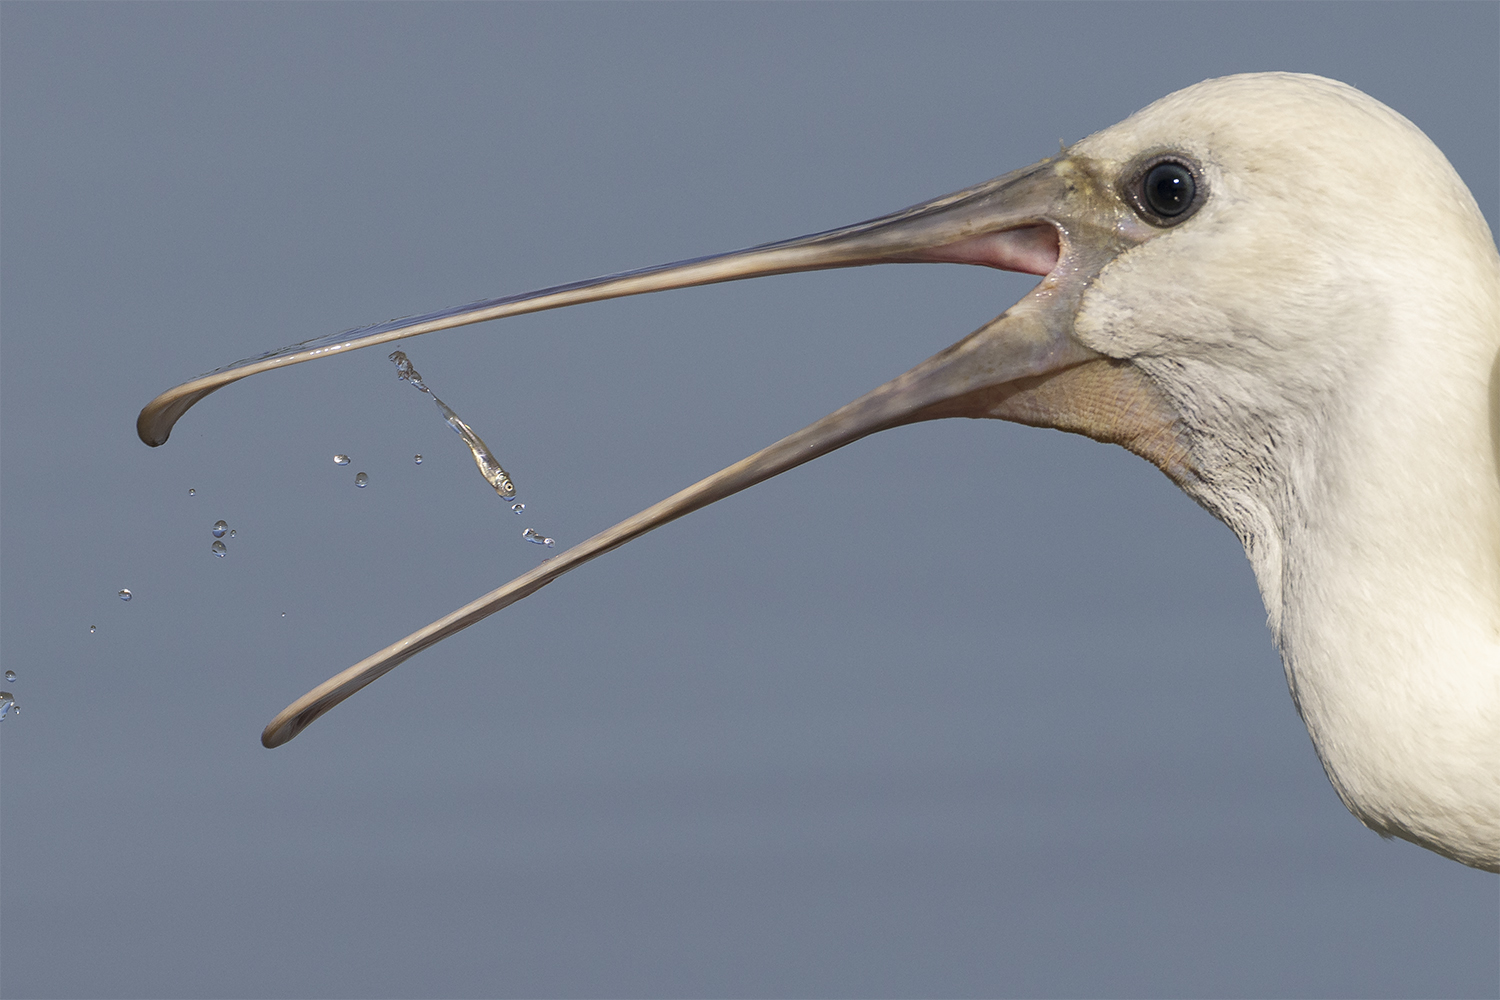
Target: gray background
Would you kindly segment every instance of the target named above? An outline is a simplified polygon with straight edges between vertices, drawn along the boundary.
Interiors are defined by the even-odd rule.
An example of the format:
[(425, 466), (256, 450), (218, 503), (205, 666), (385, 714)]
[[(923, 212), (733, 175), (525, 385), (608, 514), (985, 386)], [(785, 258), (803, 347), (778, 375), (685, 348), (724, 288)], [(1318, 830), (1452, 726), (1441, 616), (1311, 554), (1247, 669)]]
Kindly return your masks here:
[[(135, 440), (135, 412), (159, 390), (230, 360), (365, 322), (834, 226), (891, 210), (1023, 166), (1181, 86), (1239, 70), (1307, 70), (1351, 82), (1410, 117), (1445, 150), (1497, 224), (1497, 6), (641, 6), (7, 5), (3, 26), (3, 655), (24, 713), (3, 723), (3, 989), (6, 996), (761, 995), (1494, 995), (1499, 989), (1497, 879), (1364, 830), (1337, 802), (1291, 704), (1247, 564), (1232, 536), (1136, 457), (1080, 438), (988, 422), (941, 422), (884, 433), (661, 530), (410, 662), (274, 753), (258, 746), (260, 727), (310, 685), (531, 566), (546, 553), (518, 537), (529, 524), (569, 545), (831, 410), (970, 331), (1022, 295), (1033, 279), (962, 267), (897, 267), (785, 277), (583, 307), (407, 341), (415, 366), (496, 449), (530, 507), (520, 519), (501, 507), (428, 401), (396, 379), (382, 349), (258, 377), (211, 396), (155, 451)], [(238, 529), (225, 560), (209, 553), (216, 518)]]

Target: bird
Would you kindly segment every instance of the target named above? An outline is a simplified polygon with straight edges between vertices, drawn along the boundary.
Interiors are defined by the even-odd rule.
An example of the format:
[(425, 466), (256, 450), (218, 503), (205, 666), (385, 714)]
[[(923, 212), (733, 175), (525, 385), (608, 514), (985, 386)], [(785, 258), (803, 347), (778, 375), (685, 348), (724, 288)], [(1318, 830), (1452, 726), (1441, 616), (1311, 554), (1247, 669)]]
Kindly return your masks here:
[(1019, 302), (945, 350), (799, 431), (613, 526), (338, 674), (286, 708), (262, 732), (265, 747), (282, 746), (330, 708), (423, 649), (540, 589), (562, 574), (659, 526), (880, 430), (943, 417), (994, 418), (1081, 434), (1139, 454), (1237, 535), (1250, 562), (1294, 701), (1334, 791), (1363, 825), (1479, 869), (1500, 873), (1500, 254), (1472, 195), (1439, 149), (1407, 118), (1350, 85), (1313, 75), (1270, 71), (1213, 78), (1178, 91), (1028, 167), (888, 215), (807, 236), (498, 298), (325, 337), (236, 363), (162, 393), (140, 412), (136, 430), (146, 445), (161, 446), (186, 410), (211, 392), (249, 375), (433, 331), (576, 303), (773, 274), (884, 263), (963, 263), (1031, 274), (1041, 279)]

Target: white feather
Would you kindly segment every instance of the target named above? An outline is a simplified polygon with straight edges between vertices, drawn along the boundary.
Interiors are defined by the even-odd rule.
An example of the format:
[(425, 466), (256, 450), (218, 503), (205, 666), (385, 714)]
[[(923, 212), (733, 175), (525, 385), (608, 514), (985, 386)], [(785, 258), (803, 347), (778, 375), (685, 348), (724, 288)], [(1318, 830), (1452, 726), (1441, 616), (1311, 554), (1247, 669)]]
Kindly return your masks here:
[(1076, 154), (1122, 162), (1154, 147), (1184, 150), (1200, 159), (1212, 197), (1183, 225), (1119, 257), (1089, 289), (1075, 324), (1079, 339), (1108, 355), (1132, 360), (1175, 405), (1203, 480), (1185, 488), (1236, 532), (1251, 560), (1295, 699), (1331, 781), (1352, 812), (1377, 832), (1405, 838), (1471, 865), (1500, 871), (1500, 435), (1500, 255), (1473, 198), (1439, 150), (1407, 119), (1351, 87), (1311, 75), (1255, 74), (1212, 80), (1172, 95), (1073, 147)]

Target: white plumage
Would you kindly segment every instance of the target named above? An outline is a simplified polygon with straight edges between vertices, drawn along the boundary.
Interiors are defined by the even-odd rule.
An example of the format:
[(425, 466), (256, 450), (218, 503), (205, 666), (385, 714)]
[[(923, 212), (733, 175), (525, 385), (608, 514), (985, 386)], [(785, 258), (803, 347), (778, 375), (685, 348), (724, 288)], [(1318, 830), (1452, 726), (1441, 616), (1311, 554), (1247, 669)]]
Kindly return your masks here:
[(1087, 292), (1074, 329), (1084, 343), (1111, 356), (1131, 359), (1171, 401), (1183, 424), (1200, 478), (1181, 485), (1237, 533), (1251, 560), (1295, 698), (1331, 780), (1346, 804), (1366, 824), (1492, 871), (1500, 864), (1500, 477), (1496, 459), (1500, 430), (1500, 258), (1474, 199), (1438, 149), (1409, 121), (1353, 88), (1320, 78), (1279, 74), (1230, 77), (1180, 91), (1073, 148), (1086, 155), (1119, 160), (1152, 145), (1197, 152), (1214, 192), (1197, 217), (1170, 235), (1129, 251), (1102, 273)]
[(899, 261), (955, 261), (1037, 273), (1043, 281), (1017, 305), (958, 344), (820, 421), (608, 530), (363, 661), (298, 700), (265, 729), (266, 746), (284, 744), (329, 708), (427, 646), (530, 594), (566, 571), (666, 522), (880, 429), (941, 416), (995, 417), (1065, 429), (1123, 445), (1150, 460), (1238, 534), (1250, 558), (1298, 707), (1335, 789), (1363, 823), (1477, 867), (1500, 871), (1500, 254), (1471, 196), (1442, 154), (1406, 119), (1349, 86), (1302, 74), (1252, 74), (1207, 81), (1172, 95), (1035, 166), (903, 212), (824, 234), (478, 304), (304, 344), (194, 380), (160, 396), (142, 411), (137, 428), (147, 444), (163, 444), (176, 418), (209, 392), (252, 373), (444, 328), (602, 298), (787, 271)]

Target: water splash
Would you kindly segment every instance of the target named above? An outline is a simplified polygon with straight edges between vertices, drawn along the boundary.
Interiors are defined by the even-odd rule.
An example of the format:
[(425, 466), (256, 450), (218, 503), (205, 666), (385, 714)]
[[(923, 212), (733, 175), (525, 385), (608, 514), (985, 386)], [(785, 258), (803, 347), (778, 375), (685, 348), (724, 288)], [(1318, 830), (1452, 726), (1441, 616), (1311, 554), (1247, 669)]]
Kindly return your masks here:
[(349, 456), (344, 454), (335, 454), (333, 458), (334, 464), (338, 466), (345, 466), (349, 464), (351, 460)]
[(555, 540), (549, 537), (543, 536), (532, 528), (525, 528), (522, 534), (523, 538), (534, 543), (548, 547), (553, 547), (555, 544)]
[(365, 488), (368, 484), (369, 478), (367, 474), (362, 471), (355, 476), (355, 485), (359, 488)]
[(211, 532), (215, 538), (222, 538), (229, 529), (226, 521), (221, 519), (212, 524)]
[(421, 391), (430, 394), (431, 390), (426, 386), (420, 375), (415, 369), (408, 356), (402, 350), (395, 350), (388, 357), (396, 366), (398, 374), (398, 379), (408, 381)]
[(215, 540), (210, 548), (213, 554), (221, 558), (225, 556), (227, 551), (227, 547), (223, 541)]
[(396, 366), (399, 379), (407, 381), (424, 393), (428, 394), (443, 414), (445, 420), (461, 437), (469, 448), (481, 474), (503, 500), (509, 501), (515, 498), (516, 488), (508, 475), (484, 442), (459, 416), (428, 388), (403, 351), (398, 350), (390, 353), (389, 358)]
[(118, 592), (119, 598), (123, 601), (130, 601), (133, 596), (132, 592), (128, 589), (123, 589)]

